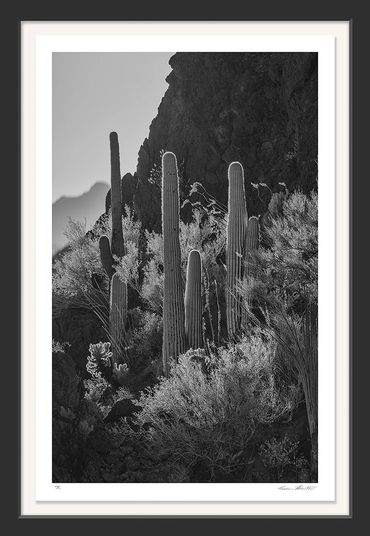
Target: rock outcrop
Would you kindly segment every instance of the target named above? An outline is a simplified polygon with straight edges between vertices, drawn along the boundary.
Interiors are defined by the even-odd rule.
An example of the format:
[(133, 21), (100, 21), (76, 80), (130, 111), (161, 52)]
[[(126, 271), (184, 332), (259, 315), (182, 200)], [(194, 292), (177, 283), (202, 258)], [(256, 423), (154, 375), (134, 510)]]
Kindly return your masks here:
[(176, 53), (170, 60), (172, 71), (167, 78), (169, 86), (160, 104), (157, 116), (151, 123), (149, 137), (145, 139), (139, 151), (137, 171), (130, 184), (135, 181), (134, 205), (139, 218), (147, 228), (160, 230), (160, 184), (150, 179), (161, 164), (161, 150), (173, 151), (177, 156), (181, 174), (181, 194), (185, 197), (191, 184), (196, 181), (201, 182), (210, 194), (223, 204), (227, 202), (227, 166), (234, 160), (241, 161), (245, 171), (245, 185), (248, 213), (252, 215), (265, 212), (268, 200), (262, 199), (251, 183), (264, 182), (273, 192), (281, 189), (280, 182), (285, 183), (290, 191), (298, 187), (305, 191), (315, 188), (317, 176), (317, 53)]

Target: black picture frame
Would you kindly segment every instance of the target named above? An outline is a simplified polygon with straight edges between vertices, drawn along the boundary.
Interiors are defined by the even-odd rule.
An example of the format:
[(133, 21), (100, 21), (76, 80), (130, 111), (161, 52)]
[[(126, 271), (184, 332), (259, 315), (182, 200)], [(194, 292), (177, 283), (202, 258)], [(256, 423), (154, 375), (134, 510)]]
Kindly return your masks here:
[[(21, 240), (20, 229), (21, 116), (20, 103), (20, 23), (25, 20), (72, 21), (84, 20), (88, 21), (121, 20), (140, 21), (143, 10), (136, 8), (125, 9), (125, 19), (121, 19), (123, 10), (117, 6), (116, 11), (78, 5), (69, 10), (72, 16), (66, 16), (67, 5), (48, 7), (32, 4), (21, 6), (17, 4), (6, 25), (7, 42), (3, 47), (5, 54), (4, 69), (12, 83), (4, 88), (4, 102), (9, 103), (6, 107), (9, 142), (6, 150), (7, 176), (14, 178), (6, 187), (5, 199), (12, 199), (12, 203), (6, 203), (7, 221), (12, 221), (10, 228), (12, 237), (7, 236), (6, 245), (8, 253), (4, 258), (13, 260), (8, 267), (6, 291), (10, 295), (3, 300), (12, 306), (7, 322), (6, 342), (10, 345), (6, 353), (8, 374), (15, 379), (14, 383), (3, 382), (7, 400), (16, 399), (13, 403), (5, 405), (7, 413), (13, 411), (12, 418), (6, 419), (6, 437), (19, 439), (14, 443), (6, 441), (4, 459), (13, 463), (4, 463), (6, 485), (13, 489), (7, 496), (4, 506), (12, 523), (24, 519), (20, 514), (20, 495), (21, 491), (20, 472), (20, 387), (19, 376), (21, 345), (20, 333), (21, 319), (20, 301), (21, 293), (20, 268), (21, 264), (20, 247)], [(358, 304), (360, 293), (360, 266), (354, 263), (354, 258), (360, 238), (360, 230), (367, 226), (362, 219), (367, 210), (360, 204), (365, 202), (363, 183), (359, 188), (353, 178), (360, 176), (361, 156), (367, 154), (364, 146), (366, 135), (361, 136), (360, 126), (365, 107), (363, 95), (367, 87), (360, 73), (361, 57), (366, 49), (365, 15), (352, 6), (348, 13), (339, 13), (339, 6), (332, 10), (316, 2), (316, 10), (313, 5), (297, 7), (293, 2), (287, 2), (284, 7), (271, 3), (268, 20), (274, 21), (283, 20), (350, 20), (352, 33), (351, 54), (351, 173), (350, 184), (351, 230), (351, 377), (353, 398), (352, 417), (353, 442), (352, 447), (353, 479), (351, 514), (348, 519), (358, 527), (366, 493), (364, 487), (362, 494), (360, 483), (365, 438), (360, 433), (360, 423), (366, 423), (366, 416), (360, 414), (366, 408), (365, 383), (367, 376), (364, 370), (360, 375), (353, 356), (363, 354), (362, 360), (366, 360), (366, 347), (360, 340), (365, 330), (364, 321), (366, 317), (354, 309), (354, 304)], [(267, 10), (259, 6), (234, 8), (225, 16), (225, 8), (212, 7), (212, 19), (207, 18), (203, 4), (203, 15), (191, 7), (177, 4), (166, 11), (155, 6), (149, 6), (144, 20), (174, 20), (178, 21), (231, 20), (263, 20)], [(262, 522), (265, 530), (273, 527), (277, 518), (251, 520), (249, 515), (248, 523)], [(289, 530), (299, 530), (302, 525), (299, 519), (289, 519)], [(166, 528), (176, 528), (177, 520), (166, 520)], [(148, 524), (149, 520), (139, 519), (135, 528)], [(231, 519), (215, 519), (216, 525), (225, 523)], [(14, 163), (18, 162), (18, 177), (15, 181)], [(14, 288), (17, 288), (17, 298), (14, 297)], [(18, 206), (14, 212), (14, 202)], [(18, 473), (18, 482), (14, 477)]]

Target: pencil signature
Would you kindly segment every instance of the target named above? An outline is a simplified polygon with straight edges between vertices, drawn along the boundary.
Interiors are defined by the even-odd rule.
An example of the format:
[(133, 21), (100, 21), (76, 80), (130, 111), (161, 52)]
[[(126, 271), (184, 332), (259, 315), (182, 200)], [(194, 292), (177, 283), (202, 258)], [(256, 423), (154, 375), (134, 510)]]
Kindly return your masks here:
[(278, 488), (278, 489), (282, 490), (297, 491), (295, 490), (306, 491), (311, 491), (317, 488), (317, 486), (313, 485), (299, 485), (293, 486), (283, 485)]

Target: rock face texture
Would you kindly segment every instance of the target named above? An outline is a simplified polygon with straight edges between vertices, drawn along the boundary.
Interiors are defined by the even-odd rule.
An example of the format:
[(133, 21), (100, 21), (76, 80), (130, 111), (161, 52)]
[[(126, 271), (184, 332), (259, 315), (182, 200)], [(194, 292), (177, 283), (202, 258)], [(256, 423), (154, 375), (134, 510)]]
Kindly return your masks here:
[(137, 171), (134, 178), (130, 178), (130, 198), (135, 179), (134, 206), (145, 227), (160, 231), (160, 182), (154, 170), (160, 168), (161, 150), (172, 151), (177, 155), (181, 177), (180, 192), (184, 198), (194, 180), (201, 182), (210, 194), (222, 203), (227, 204), (227, 167), (233, 160), (241, 161), (245, 171), (245, 187), (248, 211), (251, 215), (261, 213), (266, 210), (266, 202), (250, 184), (261, 182), (267, 184), (272, 191), (280, 191), (279, 182), (284, 182), (290, 191), (299, 186), (304, 192), (316, 187), (317, 173), (317, 53), (176, 53), (170, 60), (172, 71), (167, 78), (169, 86), (160, 104), (157, 117), (151, 123), (149, 137), (145, 139), (139, 151)]

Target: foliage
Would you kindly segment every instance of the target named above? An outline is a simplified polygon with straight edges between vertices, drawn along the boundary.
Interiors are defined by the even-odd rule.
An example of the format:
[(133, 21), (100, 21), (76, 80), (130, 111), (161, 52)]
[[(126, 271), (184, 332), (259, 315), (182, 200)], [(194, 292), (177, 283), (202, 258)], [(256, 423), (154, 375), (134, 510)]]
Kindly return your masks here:
[(113, 366), (113, 370), (112, 375), (117, 383), (118, 383), (122, 386), (124, 386), (126, 382), (127, 374), (128, 376), (129, 371), (128, 367), (126, 363), (122, 363), (120, 364), (114, 363)]
[(70, 347), (71, 346), (69, 342), (63, 341), (58, 341), (53, 338), (52, 341), (52, 352), (55, 353), (65, 353), (66, 349)]
[(110, 349), (110, 342), (101, 342), (96, 344), (90, 344), (89, 350), (90, 354), (87, 358), (87, 362), (86, 367), (88, 373), (94, 378), (103, 377), (109, 380), (111, 376), (112, 362), (112, 353)]
[(219, 354), (207, 357), (204, 351), (190, 351), (179, 358), (179, 362), (171, 367), (169, 379), (162, 379), (158, 385), (142, 393), (138, 403), (141, 410), (137, 415), (137, 424), (143, 433), (148, 449), (156, 452), (158, 456), (170, 459), (171, 463), (180, 463), (190, 474), (201, 466), (206, 480), (212, 481), (224, 477), (248, 464), (248, 446), (258, 426), (273, 422), (283, 416), (287, 416), (294, 408), (295, 396), (281, 395), (276, 388), (273, 375), (273, 345), (253, 336), (249, 339), (243, 339), (239, 345), (221, 350)]
[[(136, 219), (133, 211), (129, 205), (124, 205), (123, 209), (122, 226), (123, 235), (125, 243), (128, 242), (138, 245), (140, 237), (141, 227), (141, 223)], [(111, 236), (111, 207), (108, 213), (102, 215), (93, 227), (92, 233), (95, 240), (104, 235)]]
[(116, 271), (119, 275), (121, 280), (132, 286), (132, 287), (136, 289), (138, 285), (139, 254), (138, 245), (128, 240), (125, 244), (125, 255), (121, 258), (117, 260)]
[(84, 301), (85, 295), (92, 290), (92, 277), (94, 273), (104, 277), (104, 272), (100, 262), (100, 257), (97, 242), (86, 235), (85, 225), (70, 219), (66, 231), (66, 235), (69, 240), (69, 248), (60, 259), (56, 260), (53, 266), (53, 293), (55, 297), (63, 298), (68, 302), (73, 302)]
[(285, 472), (290, 467), (297, 473), (307, 466), (307, 461), (303, 454), (299, 452), (299, 442), (291, 440), (285, 435), (281, 440), (274, 437), (260, 446), (259, 453), (265, 467), (269, 470), (272, 480), (281, 481)]
[(317, 301), (318, 281), (318, 201), (317, 192), (312, 192), (309, 197), (300, 192), (293, 192), (283, 204), (283, 215), (271, 218), (269, 225), (264, 229), (265, 241), (269, 244), (269, 248), (262, 248), (256, 255), (260, 269), (258, 275), (259, 280), (264, 286), (267, 282), (269, 292), (276, 290), (285, 295), (289, 305), (300, 300), (307, 302)]
[[(81, 298), (93, 288), (93, 274), (105, 279), (105, 273), (101, 265), (98, 242), (100, 236), (111, 233), (109, 218), (104, 218), (99, 224), (94, 227), (94, 233), (86, 233), (86, 226), (80, 222), (70, 219), (66, 231), (66, 235), (69, 241), (69, 248), (61, 258), (56, 261), (53, 266), (53, 294), (68, 299)], [(122, 219), (123, 235), (129, 259), (122, 263), (122, 270), (129, 281), (135, 269), (131, 266), (137, 266), (138, 245), (140, 236), (140, 222), (136, 221), (130, 208), (126, 206), (125, 215)]]
[[(63, 255), (54, 262), (52, 286), (53, 290), (53, 316), (58, 317), (62, 310), (72, 307), (80, 307), (93, 311), (100, 321), (109, 337), (109, 281), (101, 263), (99, 248), (99, 238), (104, 234), (110, 234), (110, 218), (101, 218), (94, 227), (94, 232), (86, 233), (85, 224), (70, 220), (66, 232), (69, 242), (69, 247)], [(139, 259), (138, 245), (140, 237), (140, 222), (136, 221), (130, 208), (125, 206), (125, 215), (122, 219), (123, 235), (127, 252), (119, 262), (117, 269), (121, 277), (129, 284), (135, 287), (137, 283), (137, 274)]]
[[(180, 222), (181, 273), (185, 282), (187, 254), (193, 249), (199, 250), (203, 266), (202, 297), (204, 330), (207, 342), (204, 351), (190, 351), (180, 357), (178, 363), (172, 362), (169, 378), (157, 380), (162, 349), (163, 241), (160, 234), (143, 230), (127, 206), (122, 222), (126, 251), (117, 266), (118, 275), (137, 291), (143, 301), (128, 313), (126, 339), (129, 366), (113, 366), (110, 343), (91, 344), (86, 364), (88, 378), (83, 381), (84, 395), (80, 409), (59, 404), (55, 411), (57, 425), (70, 445), (71, 458), (80, 450), (78, 478), (82, 481), (94, 481), (97, 470), (102, 481), (147, 482), (252, 481), (260, 469), (264, 481), (298, 478), (298, 471), (307, 469), (300, 438), (285, 436), (281, 427), (292, 421), (304, 392), (313, 448), (317, 429), (317, 208), (317, 193), (306, 196), (300, 192), (281, 195), (261, 225), (261, 249), (252, 253), (255, 270), (239, 282), (237, 289), (248, 317), (247, 333), (232, 342), (224, 339), (226, 217), (224, 208), (209, 196), (200, 185), (194, 184), (191, 193), (202, 197), (205, 203), (192, 202), (192, 220), (188, 223)], [(53, 265), (53, 303), (57, 312), (59, 307), (82, 306), (94, 311), (104, 324), (108, 314), (108, 280), (101, 264), (98, 245), (99, 236), (110, 233), (110, 215), (99, 219), (92, 232), (86, 234), (83, 224), (71, 221), (68, 229), (69, 247)], [(134, 422), (116, 421), (110, 426), (106, 420), (117, 403), (126, 399), (134, 401), (138, 409)], [(95, 453), (93, 441), (97, 440), (103, 435), (107, 454)], [(65, 352), (67, 343), (53, 340), (53, 352)]]
[(131, 398), (131, 395), (126, 386), (122, 386), (122, 379), (128, 372), (127, 367), (123, 366), (123, 368), (117, 370), (112, 361), (112, 353), (110, 350), (110, 343), (106, 342), (101, 342), (90, 346), (90, 354), (87, 359), (86, 369), (90, 376), (84, 383), (85, 389), (85, 398), (91, 405), (95, 407), (96, 413), (105, 418), (116, 402), (125, 398)]
[(295, 373), (303, 387), (312, 442), (311, 463), (311, 470), (313, 474), (317, 472), (317, 418), (318, 344), (317, 329), (318, 289), (318, 229), (317, 192), (312, 192), (309, 197), (300, 192), (294, 192), (282, 204), (282, 214), (271, 218), (265, 233), (269, 247), (261, 248), (253, 254), (258, 273), (251, 277), (245, 277), (238, 289), (249, 317), (251, 325), (257, 325), (277, 342), (277, 353), (280, 357), (281, 364)]
[[(140, 293), (149, 310), (161, 315), (163, 310), (163, 295), (164, 279), (163, 264), (154, 256), (147, 261), (143, 270), (144, 275)], [(148, 240), (149, 245), (152, 240)]]
[(162, 317), (153, 312), (137, 310), (135, 311), (138, 317), (135, 322), (135, 326), (129, 333), (129, 348), (133, 363), (135, 363), (136, 368), (146, 366), (160, 358), (162, 349), (162, 338), (163, 326)]
[(252, 325), (259, 325), (274, 332), (276, 339), (283, 346), (290, 347), (298, 342), (299, 325), (302, 317), (310, 306), (317, 306), (318, 276), (318, 240), (317, 217), (317, 193), (313, 192), (308, 197), (299, 192), (294, 192), (283, 204), (283, 214), (271, 218), (269, 224), (264, 231), (269, 247), (262, 248), (252, 253), (255, 270), (252, 276), (247, 276), (240, 282), (238, 290), (243, 300), (243, 306), (247, 310)]

